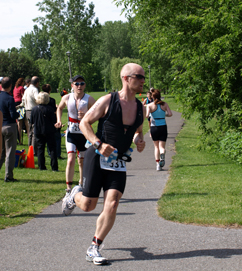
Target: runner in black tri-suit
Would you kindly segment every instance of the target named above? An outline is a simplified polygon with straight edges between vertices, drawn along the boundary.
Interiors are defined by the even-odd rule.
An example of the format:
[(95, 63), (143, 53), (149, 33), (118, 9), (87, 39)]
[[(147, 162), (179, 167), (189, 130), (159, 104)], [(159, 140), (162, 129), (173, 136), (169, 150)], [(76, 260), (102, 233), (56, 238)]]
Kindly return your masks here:
[[(87, 212), (94, 210), (98, 201), (99, 195), (102, 188), (104, 192), (104, 205), (103, 210), (97, 220), (96, 229), (91, 245), (87, 251), (86, 259), (97, 265), (106, 264), (108, 260), (100, 255), (99, 247), (113, 226), (116, 217), (116, 213), (120, 198), (122, 197), (125, 188), (126, 178), (126, 167), (127, 153), (133, 140), (136, 145), (138, 152), (142, 152), (145, 146), (142, 129), (145, 115), (145, 109), (139, 100), (135, 98), (136, 93), (142, 92), (145, 80), (144, 71), (140, 65), (133, 63), (129, 63), (123, 67), (120, 74), (123, 86), (120, 92), (111, 93), (100, 98), (86, 114), (80, 124), (80, 128), (87, 139), (91, 142), (92, 146), (86, 151), (83, 169), (83, 189), (79, 186), (74, 187), (70, 195), (66, 200), (65, 207), (63, 204), (63, 212), (68, 216), (76, 206)], [(118, 159), (110, 163), (106, 162), (105, 157), (109, 157), (116, 149), (118, 153)], [(91, 125), (99, 119), (98, 131), (95, 136)], [(96, 150), (100, 153), (103, 157), (98, 154)]]

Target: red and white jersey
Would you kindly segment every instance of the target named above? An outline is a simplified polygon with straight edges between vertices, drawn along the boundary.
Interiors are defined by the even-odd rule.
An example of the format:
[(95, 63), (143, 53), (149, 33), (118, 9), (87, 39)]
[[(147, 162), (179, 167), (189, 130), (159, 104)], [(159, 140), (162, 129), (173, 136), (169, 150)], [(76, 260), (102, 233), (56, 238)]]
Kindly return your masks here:
[(88, 110), (88, 102), (90, 95), (89, 95), (85, 93), (81, 100), (80, 99), (78, 107), (77, 109), (76, 103), (75, 96), (74, 98), (74, 93), (70, 93), (67, 105), (68, 113), (68, 130), (72, 133), (82, 133), (79, 127), (80, 120), (78, 118), (78, 111), (83, 111), (81, 112), (86, 113)]

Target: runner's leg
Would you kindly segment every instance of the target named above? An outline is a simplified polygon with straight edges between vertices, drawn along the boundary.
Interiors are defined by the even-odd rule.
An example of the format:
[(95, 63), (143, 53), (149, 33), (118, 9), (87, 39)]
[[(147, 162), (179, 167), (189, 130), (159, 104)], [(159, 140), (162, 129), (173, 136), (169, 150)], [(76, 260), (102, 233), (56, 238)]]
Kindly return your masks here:
[(95, 237), (103, 241), (104, 239), (112, 228), (115, 221), (116, 215), (117, 210), (119, 202), (122, 196), (122, 193), (117, 190), (113, 189), (111, 189), (104, 192), (104, 205), (102, 213), (98, 217), (96, 226)]
[(72, 152), (68, 153), (67, 161), (66, 172), (66, 179), (67, 189), (71, 189), (72, 187), (73, 180), (74, 174), (75, 161), (76, 157), (76, 153), (75, 152)]
[(160, 160), (160, 152), (159, 145), (159, 141), (153, 141), (154, 145), (154, 154), (156, 162), (158, 160)]
[(166, 142), (164, 141), (159, 141), (159, 146), (160, 154), (164, 154), (165, 152), (165, 148)]
[(78, 157), (79, 173), (80, 174), (79, 185), (81, 185), (82, 187), (83, 183), (83, 170), (84, 154), (86, 152), (78, 152)]

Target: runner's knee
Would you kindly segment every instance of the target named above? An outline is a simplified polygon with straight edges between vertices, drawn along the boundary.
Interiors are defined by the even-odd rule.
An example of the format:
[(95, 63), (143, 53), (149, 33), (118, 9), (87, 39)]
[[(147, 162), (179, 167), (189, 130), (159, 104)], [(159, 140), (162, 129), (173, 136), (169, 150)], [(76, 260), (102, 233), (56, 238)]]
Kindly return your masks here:
[(95, 199), (88, 198), (83, 200), (83, 198), (81, 199), (82, 198), (79, 198), (75, 199), (77, 206), (79, 202), (79, 204), (80, 208), (85, 212), (89, 212), (95, 209), (97, 202), (97, 200)]

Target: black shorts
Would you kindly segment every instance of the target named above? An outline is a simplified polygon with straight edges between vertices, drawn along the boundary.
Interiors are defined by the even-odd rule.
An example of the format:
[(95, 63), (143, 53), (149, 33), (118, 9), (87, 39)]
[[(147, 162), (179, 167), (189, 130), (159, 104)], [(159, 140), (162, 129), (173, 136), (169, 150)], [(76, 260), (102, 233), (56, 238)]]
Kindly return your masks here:
[(83, 165), (83, 195), (87, 197), (95, 198), (99, 197), (102, 187), (104, 192), (110, 189), (114, 189), (117, 190), (123, 194), (125, 188), (126, 182), (126, 172), (115, 171), (105, 170), (100, 168), (100, 155), (95, 153), (94, 147), (90, 146), (85, 153), (85, 157)]
[(67, 142), (71, 143), (75, 145), (77, 150), (81, 152), (82, 151), (86, 151), (85, 145), (86, 143), (86, 139), (83, 134), (79, 134), (71, 133), (68, 131), (66, 137), (67, 135)]
[(151, 126), (150, 130), (151, 136), (153, 141), (162, 141), (166, 142), (167, 138), (167, 125), (163, 125), (161, 126)]

